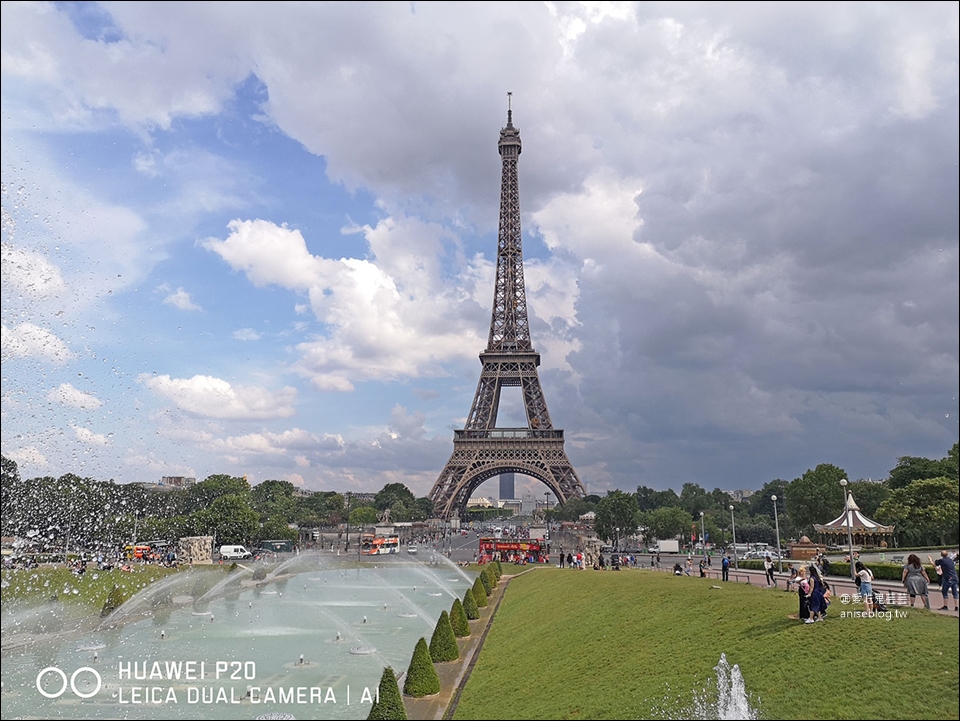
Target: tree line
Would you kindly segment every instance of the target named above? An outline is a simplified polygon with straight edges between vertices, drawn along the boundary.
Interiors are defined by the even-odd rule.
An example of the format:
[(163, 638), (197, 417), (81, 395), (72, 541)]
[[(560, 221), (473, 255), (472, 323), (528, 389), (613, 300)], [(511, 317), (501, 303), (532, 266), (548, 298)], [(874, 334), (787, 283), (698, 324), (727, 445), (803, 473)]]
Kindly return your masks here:
[[(175, 539), (186, 536), (214, 535), (220, 543), (258, 543), (263, 540), (297, 539), (297, 528), (371, 525), (388, 508), (392, 521), (424, 521), (433, 515), (433, 505), (429, 498), (417, 498), (403, 483), (388, 483), (371, 500), (329, 490), (300, 496), (291, 482), (271, 479), (251, 487), (246, 479), (219, 473), (189, 487), (158, 492), (134, 485), (68, 475), (21, 480), (15, 461), (2, 457), (2, 534), (32, 540), (39, 548), (118, 546), (134, 540)], [(719, 488), (708, 491), (696, 483), (684, 483), (679, 493), (672, 489), (656, 490), (640, 484), (634, 493), (617, 490), (575, 499), (547, 512), (551, 521), (574, 520), (593, 510), (595, 530), (602, 539), (627, 538), (641, 530), (646, 539), (699, 538), (704, 530), (710, 542), (730, 543), (734, 523), (738, 542), (776, 544), (776, 524), (782, 540), (815, 537), (814, 526), (834, 519), (843, 511), (845, 470), (830, 464), (822, 464), (791, 481), (774, 479), (750, 496), (738, 501)], [(858, 480), (847, 484), (862, 512), (873, 520), (895, 526), (898, 546), (957, 545), (960, 495), (958, 488), (958, 446), (956, 442), (944, 458), (901, 457), (884, 481)]]
[(388, 483), (371, 500), (328, 490), (300, 496), (291, 482), (271, 479), (251, 487), (246, 479), (219, 473), (191, 486), (161, 491), (149, 490), (139, 484), (95, 480), (70, 474), (21, 480), (15, 461), (2, 457), (2, 535), (25, 539), (39, 551), (70, 548), (113, 548), (138, 540), (175, 540), (184, 536), (211, 535), (220, 543), (258, 544), (261, 540), (297, 540), (299, 528), (371, 525), (377, 521), (378, 514), (389, 508), (392, 521), (424, 521), (432, 515), (432, 502), (426, 498), (418, 498), (401, 483)]
[[(777, 524), (783, 541), (796, 540), (805, 535), (816, 541), (814, 525), (827, 523), (843, 513), (846, 492), (840, 481), (848, 477), (844, 470), (832, 464), (821, 464), (790, 481), (774, 479), (750, 496), (737, 501), (719, 487), (709, 491), (695, 483), (684, 483), (678, 495), (673, 489), (655, 490), (641, 484), (634, 493), (614, 489), (602, 497), (594, 496), (569, 501), (562, 507), (548, 511), (550, 519), (575, 521), (590, 510), (595, 513), (594, 527), (599, 537), (610, 540), (635, 536), (640, 528), (645, 540), (700, 537), (705, 532), (709, 543), (731, 543), (735, 525), (737, 542), (776, 544)], [(898, 546), (957, 545), (960, 514), (960, 487), (958, 483), (958, 444), (954, 444), (943, 459), (901, 456), (885, 480), (851, 480), (846, 487), (865, 516), (883, 524), (894, 526)]]

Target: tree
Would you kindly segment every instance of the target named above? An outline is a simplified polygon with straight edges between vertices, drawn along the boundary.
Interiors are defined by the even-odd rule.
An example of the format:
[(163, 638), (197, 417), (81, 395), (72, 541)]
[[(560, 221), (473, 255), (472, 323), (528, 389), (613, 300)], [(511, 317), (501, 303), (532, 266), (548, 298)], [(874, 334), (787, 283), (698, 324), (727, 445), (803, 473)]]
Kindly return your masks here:
[(372, 525), (376, 523), (378, 519), (378, 514), (376, 508), (369, 506), (354, 507), (350, 512), (349, 523), (353, 526), (359, 526)]
[(775, 479), (764, 484), (758, 492), (751, 495), (746, 501), (747, 511), (752, 516), (765, 515), (773, 522), (774, 516), (772, 496), (777, 495), (778, 499), (777, 504), (778, 512), (782, 518), (785, 513), (784, 500), (789, 494), (789, 482), (779, 479)]
[(227, 495), (248, 496), (251, 488), (245, 478), (235, 477), (223, 474), (210, 475), (203, 481), (192, 486), (185, 491), (189, 507), (185, 510), (189, 512), (209, 508), (216, 499)]
[(851, 483), (848, 487), (862, 513), (869, 518), (875, 518), (877, 511), (882, 503), (889, 496), (890, 490), (889, 486), (883, 481), (872, 481), (862, 479)]
[(457, 637), (467, 637), (471, 634), (468, 618), (463, 605), (459, 598), (455, 598), (450, 611), (450, 620), (454, 635)]
[(292, 522), (297, 503), (294, 498), (294, 485), (288, 481), (274, 480), (267, 480), (251, 488), (251, 504), (260, 515), (262, 520), (274, 516), (279, 516), (287, 522)]
[(616, 529), (619, 528), (621, 538), (634, 532), (638, 525), (639, 508), (635, 494), (629, 494), (619, 490), (609, 492), (597, 505), (594, 525), (596, 533), (600, 538), (611, 539), (616, 535)]
[(640, 521), (647, 529), (647, 540), (672, 539), (684, 532), (688, 529), (691, 519), (689, 514), (681, 508), (665, 506), (641, 515)]
[[(844, 470), (831, 464), (820, 464), (815, 469), (806, 471), (803, 475), (790, 483), (787, 489), (787, 509), (793, 531), (798, 537), (803, 533), (812, 533), (814, 524), (828, 522), (842, 513), (845, 501), (843, 489), (839, 481), (847, 476)], [(738, 541), (740, 537), (740, 526), (738, 525)]]
[(956, 479), (940, 478), (915, 480), (905, 487), (893, 489), (877, 511), (877, 521), (896, 524), (898, 534), (910, 544), (924, 544), (933, 542), (939, 545), (956, 544), (958, 539), (958, 525), (960, 517), (960, 485)]
[(480, 618), (478, 604), (472, 588), (468, 588), (464, 594), (463, 607), (466, 615), (469, 620), (476, 620)]
[(298, 537), (297, 531), (291, 528), (284, 518), (280, 516), (272, 516), (262, 523), (257, 534), (256, 539), (260, 541), (267, 540), (285, 540), (296, 541)]
[(415, 503), (415, 495), (403, 484), (398, 482), (386, 484), (375, 496), (374, 504), (377, 509), (382, 511), (392, 507), (399, 502), (404, 508), (412, 508)]
[(488, 606), (487, 593), (479, 575), (475, 580), (472, 590), (475, 602), (478, 607), (484, 607)]
[(579, 498), (572, 498), (558, 508), (553, 508), (548, 511), (548, 518), (561, 521), (576, 521), (583, 515), (591, 511), (595, 510), (595, 505)]
[(410, 520), (415, 521), (424, 521), (433, 516), (434, 508), (434, 502), (427, 497), (422, 497), (416, 499), (411, 510)]
[(737, 524), (737, 543), (765, 543), (771, 545), (776, 545), (776, 533), (773, 521), (764, 516), (757, 516), (755, 520)]
[(479, 579), (487, 597), (491, 596), (494, 585), (491, 574), (490, 566), (486, 566), (480, 574)]
[(367, 719), (377, 721), (402, 721), (408, 718), (399, 688), (394, 670), (390, 667), (385, 667), (382, 674), (378, 689), (377, 699), (371, 707)]
[(438, 693), (440, 689), (439, 677), (433, 663), (425, 638), (421, 637), (417, 643), (406, 674), (403, 692), (406, 696), (421, 697)]
[(891, 490), (904, 488), (916, 480), (937, 477), (943, 475), (940, 462), (926, 458), (904, 456), (899, 458), (896, 467), (890, 471), (888, 485)]
[(216, 534), (217, 544), (232, 543), (243, 544), (258, 536), (260, 527), (259, 516), (248, 502), (248, 494), (242, 495), (229, 495), (218, 497), (208, 508), (192, 514), (195, 530), (191, 535), (207, 535)]
[(459, 650), (448, 612), (444, 609), (441, 613), (434, 630), (429, 646), (430, 655), (433, 662), (444, 662), (456, 660), (459, 656)]
[(699, 512), (708, 510), (712, 505), (712, 499), (708, 493), (698, 484), (694, 483), (684, 483), (681, 490), (680, 496), (681, 506), (685, 510), (693, 517), (699, 517)]

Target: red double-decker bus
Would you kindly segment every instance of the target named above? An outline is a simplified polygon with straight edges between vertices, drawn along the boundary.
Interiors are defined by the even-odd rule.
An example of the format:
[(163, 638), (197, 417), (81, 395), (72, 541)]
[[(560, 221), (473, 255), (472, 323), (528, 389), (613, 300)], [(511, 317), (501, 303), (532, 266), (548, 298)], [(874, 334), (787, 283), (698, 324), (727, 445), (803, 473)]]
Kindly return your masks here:
[(547, 550), (546, 543), (539, 539), (520, 539), (480, 537), (479, 544), (478, 562), (482, 564), (495, 560), (520, 564), (529, 563), (547, 563)]

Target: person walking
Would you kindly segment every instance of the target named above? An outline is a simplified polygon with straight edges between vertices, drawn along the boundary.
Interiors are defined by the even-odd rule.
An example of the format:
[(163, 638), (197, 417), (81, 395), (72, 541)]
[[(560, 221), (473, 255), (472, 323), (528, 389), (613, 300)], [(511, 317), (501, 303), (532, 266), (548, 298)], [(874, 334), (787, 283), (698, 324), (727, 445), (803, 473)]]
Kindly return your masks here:
[(721, 562), (722, 577), (722, 581), (729, 581), (729, 573), (730, 559), (729, 555), (723, 558)]
[(765, 572), (767, 584), (767, 587), (776, 587), (777, 585), (774, 577), (773, 564), (771, 557), (767, 555), (763, 564)]
[(960, 612), (960, 600), (958, 600), (958, 574), (955, 560), (951, 557), (946, 549), (941, 550), (941, 557), (934, 562), (928, 557), (935, 566), (940, 579), (940, 583), (943, 600), (943, 604), (939, 610), (948, 610), (948, 595), (952, 590), (952, 594), (954, 601), (954, 612)]
[(859, 583), (859, 593), (863, 600), (865, 609), (868, 614), (872, 614), (874, 609), (873, 600), (873, 591), (872, 584), (874, 576), (872, 572), (864, 566), (865, 565), (859, 560), (855, 562), (855, 569)]
[(916, 597), (921, 596), (925, 609), (930, 610), (929, 595), (929, 578), (925, 570), (919, 557), (915, 554), (909, 554), (906, 565), (904, 565), (902, 573), (902, 581), (911, 599), (911, 605), (916, 608)]

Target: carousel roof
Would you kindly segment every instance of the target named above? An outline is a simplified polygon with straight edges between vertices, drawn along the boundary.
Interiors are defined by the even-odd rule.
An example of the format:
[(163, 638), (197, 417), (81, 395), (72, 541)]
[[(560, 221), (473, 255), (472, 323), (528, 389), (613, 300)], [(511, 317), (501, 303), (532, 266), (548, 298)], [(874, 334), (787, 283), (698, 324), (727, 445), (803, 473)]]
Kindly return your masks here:
[(889, 526), (877, 523), (863, 515), (854, 500), (852, 493), (848, 493), (844, 511), (840, 516), (825, 524), (815, 524), (815, 529), (819, 532), (846, 532), (848, 528), (854, 533), (869, 533), (890, 534), (894, 533), (894, 526)]

